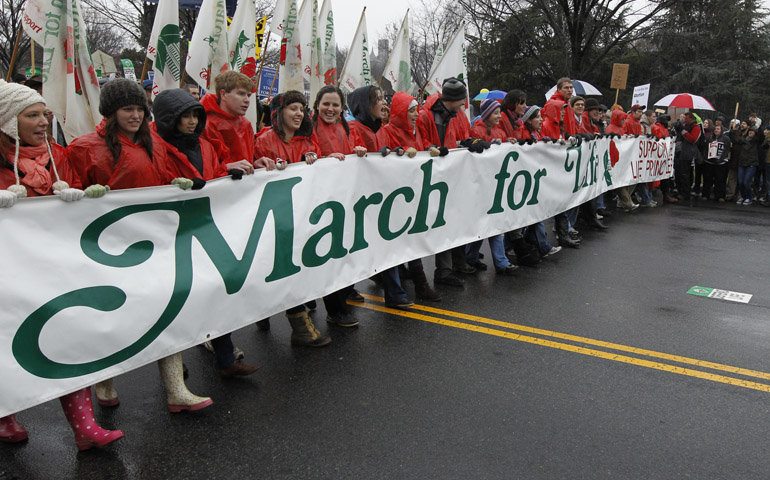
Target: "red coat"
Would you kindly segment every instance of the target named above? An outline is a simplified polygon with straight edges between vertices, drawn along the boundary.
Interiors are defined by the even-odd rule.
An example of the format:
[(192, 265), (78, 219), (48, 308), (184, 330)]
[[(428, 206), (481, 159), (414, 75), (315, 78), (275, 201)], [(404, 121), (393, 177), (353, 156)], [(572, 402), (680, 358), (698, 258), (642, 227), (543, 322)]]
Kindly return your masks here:
[[(20, 167), (20, 184), (26, 188), (28, 197), (40, 196), (53, 194), (53, 184), (57, 180), (51, 167), (47, 150), (44, 144), (39, 147), (20, 147), (19, 157), (34, 159), (40, 157), (46, 164), (44, 169), (36, 169), (36, 173), (41, 173), (40, 178), (32, 179), (36, 175), (32, 172), (28, 175), (24, 175)], [(81, 188), (81, 183), (65, 154), (64, 148), (57, 144), (51, 143), (51, 149), (56, 167), (60, 180), (67, 182), (71, 188)], [(9, 163), (4, 167), (0, 167), (0, 189), (4, 190), (16, 183), (13, 164), (16, 146), (12, 145), (10, 152), (6, 150), (5, 155)]]
[(516, 129), (515, 134), (516, 132), (516, 138), (522, 140), (533, 139), (538, 142), (542, 137), (542, 132), (533, 131), (529, 130), (526, 126), (522, 126), (522, 128)]
[(121, 146), (121, 152), (117, 162), (113, 162), (113, 156), (106, 144), (102, 122), (94, 133), (84, 135), (73, 140), (65, 150), (66, 155), (85, 188), (94, 184), (109, 185), (111, 189), (122, 189), (166, 185), (176, 176), (174, 169), (168, 159), (162, 138), (151, 130), (152, 144), (152, 159), (142, 146), (134, 143), (122, 134), (117, 135)]
[(605, 129), (605, 133), (624, 134), (623, 127), (622, 128), (623, 121), (628, 115), (621, 110), (617, 109), (612, 112), (610, 124)]
[(516, 135), (516, 131), (523, 128), (520, 119), (516, 120), (513, 124), (507, 114), (506, 114), (504, 110), (501, 116), (500, 125), (505, 132), (507, 138), (518, 138)]
[(656, 136), (658, 138), (665, 138), (669, 136), (669, 132), (667, 128), (661, 124), (660, 123), (656, 123), (651, 126), (652, 134)]
[(587, 111), (582, 114), (579, 132), (580, 133), (597, 134), (601, 133), (598, 127), (592, 123)]
[(357, 146), (365, 147), (364, 142), (356, 130), (349, 126), (351, 134), (347, 134), (344, 127), (340, 121), (334, 124), (327, 124), (323, 120), (319, 120), (314, 126), (312, 136), (314, 141), (319, 145), (320, 151), (318, 152), (319, 156), (325, 157), (332, 153), (350, 154), (355, 153), (353, 149)]
[(190, 162), (187, 156), (170, 143), (163, 141), (171, 167), (174, 172), (174, 178), (179, 177), (184, 177), (190, 179), (197, 177), (207, 181), (217, 178), (223, 177), (227, 175), (227, 170), (224, 164), (220, 162), (220, 157), (211, 143), (200, 137), (200, 145), (203, 162), (203, 174), (200, 173)]
[(465, 109), (458, 111), (457, 113), (455, 125), (456, 129), (456, 135), (458, 140), (463, 140), (471, 137), (471, 132), (472, 128)]
[[(572, 107), (567, 102), (561, 93), (557, 91), (552, 96), (546, 103), (541, 112), (543, 119), (543, 124), (541, 130), (541, 135), (553, 138), (562, 138), (563, 132), (571, 135), (578, 133), (578, 127)], [(567, 105), (564, 109), (563, 127), (563, 131), (560, 122), (560, 113), (564, 105)]]
[(482, 119), (478, 119), (474, 124), (471, 133), (471, 137), (490, 141), (493, 139), (499, 139), (503, 141), (507, 139), (506, 133), (500, 124), (490, 128), (490, 133), (487, 133), (487, 125)]
[(348, 122), (351, 132), (355, 131), (369, 152), (375, 152), (381, 149), (382, 147), (387, 145), (387, 138), (381, 127), (375, 134), (370, 128), (356, 120), (353, 120)]
[(461, 124), (462, 120), (458, 118), (465, 113), (459, 111), (456, 116), (451, 118), (447, 127), (443, 144), (440, 140), (433, 113), (431, 109), (440, 98), (440, 94), (433, 94), (428, 97), (419, 114), (417, 122), (418, 130), (423, 142), (423, 151), (432, 145), (445, 146), (448, 148), (457, 148), (457, 141), (462, 139), (459, 134), (465, 129)]
[(386, 144), (392, 148), (399, 147), (407, 148), (412, 147), (418, 150), (423, 150), (423, 143), (418, 128), (413, 129), (408, 120), (408, 111), (409, 105), (415, 98), (403, 92), (396, 92), (391, 103), (391, 118), (389, 123), (383, 126), (380, 130), (384, 135)]
[(275, 130), (271, 129), (266, 132), (257, 138), (254, 149), (257, 158), (266, 157), (275, 160), (280, 158), (291, 163), (296, 163), (302, 161), (302, 157), (305, 153), (312, 152), (319, 154), (320, 148), (317, 143), (313, 140), (313, 136), (309, 137), (301, 136), (295, 136), (287, 143), (283, 141)]
[(206, 126), (201, 136), (210, 142), (218, 152), (222, 153), (221, 162), (226, 163), (236, 162), (244, 159), (251, 162), (255, 158), (254, 147), (254, 132), (250, 122), (243, 116), (233, 116), (227, 113), (219, 107), (215, 94), (207, 94), (200, 100), (206, 112)]
[(623, 130), (624, 134), (629, 134), (638, 135), (642, 134), (642, 127), (640, 122), (633, 117), (633, 114), (628, 114), (625, 122), (623, 126)]

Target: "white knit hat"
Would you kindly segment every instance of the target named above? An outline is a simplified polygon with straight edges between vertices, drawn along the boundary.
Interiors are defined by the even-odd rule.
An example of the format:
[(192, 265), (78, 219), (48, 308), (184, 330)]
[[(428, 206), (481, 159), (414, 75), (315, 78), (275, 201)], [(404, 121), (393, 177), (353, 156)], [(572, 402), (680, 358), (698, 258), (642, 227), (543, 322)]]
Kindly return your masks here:
[[(18, 115), (29, 106), (39, 103), (46, 103), (43, 97), (34, 90), (22, 84), (10, 83), (0, 80), (0, 130), (15, 140), (16, 148), (14, 162), (14, 171), (17, 184), (9, 186), (8, 190), (14, 192), (20, 197), (26, 197), (26, 188), (20, 185), (20, 178), (18, 174), (18, 159), (20, 143), (18, 128)], [(57, 181), (53, 187), (54, 191), (70, 187), (65, 182), (60, 181), (53, 157), (50, 145), (46, 137), (45, 141)]]

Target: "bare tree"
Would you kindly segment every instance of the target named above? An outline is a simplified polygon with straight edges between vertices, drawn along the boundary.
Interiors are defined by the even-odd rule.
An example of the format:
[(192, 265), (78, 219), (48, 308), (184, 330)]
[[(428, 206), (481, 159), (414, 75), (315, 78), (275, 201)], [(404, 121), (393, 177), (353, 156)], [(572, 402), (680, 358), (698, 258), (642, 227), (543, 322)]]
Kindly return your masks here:
[(126, 47), (124, 38), (114, 25), (107, 21), (93, 10), (89, 10), (84, 14), (86, 27), (88, 44), (92, 52), (96, 50), (100, 50), (113, 55), (117, 55)]
[[(15, 46), (22, 22), (24, 0), (0, 0), (2, 7), (0, 10), (0, 67), (3, 72), (7, 72), (11, 62), (14, 46)], [(16, 62), (14, 68), (15, 71), (21, 71), (21, 60), (28, 58), (30, 48), (30, 39), (26, 34), (22, 34), (20, 40)]]

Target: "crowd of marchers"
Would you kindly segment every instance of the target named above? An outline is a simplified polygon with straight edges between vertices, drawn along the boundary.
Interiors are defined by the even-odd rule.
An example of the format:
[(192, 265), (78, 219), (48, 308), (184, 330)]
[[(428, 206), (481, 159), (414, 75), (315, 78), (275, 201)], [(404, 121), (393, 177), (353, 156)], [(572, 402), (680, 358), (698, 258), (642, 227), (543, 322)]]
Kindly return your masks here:
[[(211, 91), (202, 97), (196, 85), (151, 95), (152, 82), (141, 85), (126, 79), (109, 80), (101, 89), (99, 109), (104, 118), (94, 132), (65, 143), (58, 120), (46, 108), (39, 79), (21, 83), (0, 83), (0, 207), (13, 207), (19, 198), (54, 194), (69, 202), (103, 196), (110, 190), (175, 184), (184, 189), (202, 189), (208, 180), (228, 176), (236, 180), (263, 170), (284, 169), (288, 163), (314, 163), (320, 156), (352, 161), (350, 155), (414, 156), (421, 150), (435, 157), (446, 155), (449, 149), (462, 148), (479, 153), (494, 143), (560, 141), (576, 145), (608, 134), (676, 137), (675, 180), (619, 188), (553, 217), (554, 237), (542, 222), (488, 238), (492, 266), (499, 275), (513, 275), (520, 266), (532, 267), (566, 247), (579, 248), (582, 238), (576, 227), (581, 220), (586, 227), (606, 230), (605, 216), (657, 205), (652, 192), (659, 187), (666, 202), (693, 195), (722, 201), (736, 197), (743, 206), (758, 198), (767, 203), (766, 170), (757, 165), (768, 165), (761, 156), (770, 134), (758, 135), (759, 119), (725, 126), (722, 119), (701, 121), (694, 113), (686, 113), (676, 121), (635, 104), (627, 114), (618, 106), (608, 109), (594, 99), (575, 96), (570, 78), (559, 79), (556, 91), (542, 108), (528, 104), (525, 92), (511, 89), (502, 101), (488, 99), (472, 105), (478, 116), (471, 123), (464, 110), (469, 101), (467, 86), (458, 78), (445, 79), (441, 92), (420, 100), (398, 91), (387, 106), (382, 90), (375, 86), (362, 87), (345, 96), (335, 85), (321, 88), (310, 107), (303, 92), (289, 91), (277, 95), (258, 109), (262, 127), (257, 133), (246, 118), (255, 84), (249, 77), (231, 70), (215, 77)], [(386, 307), (406, 309), (413, 305), (401, 282), (412, 280), (417, 300), (440, 302), (440, 290), (431, 285), (420, 258), (384, 271), (372, 279), (383, 289)], [(94, 417), (90, 387), (60, 397), (79, 450), (104, 446), (124, 436), (121, 431), (101, 429)], [(434, 284), (462, 289), (464, 276), (488, 269), (477, 242), (435, 254)], [(171, 412), (199, 410), (213, 404), (211, 398), (198, 396), (187, 390), (181, 352), (157, 361)], [(329, 344), (332, 338), (321, 333), (308, 313), (316, 309), (315, 301), (286, 310), (293, 345), (319, 348)], [(207, 343), (222, 377), (251, 375), (257, 370), (226, 334)], [(348, 303), (364, 301), (353, 285), (323, 297), (328, 324), (353, 328), (359, 324)], [(29, 435), (13, 414), (0, 419), (0, 441), (17, 444)], [(112, 379), (95, 384), (97, 403), (103, 408), (114, 408), (121, 402)], [(269, 329), (269, 318), (256, 322), (259, 329)], [(607, 208), (605, 202), (616, 202), (615, 208)]]

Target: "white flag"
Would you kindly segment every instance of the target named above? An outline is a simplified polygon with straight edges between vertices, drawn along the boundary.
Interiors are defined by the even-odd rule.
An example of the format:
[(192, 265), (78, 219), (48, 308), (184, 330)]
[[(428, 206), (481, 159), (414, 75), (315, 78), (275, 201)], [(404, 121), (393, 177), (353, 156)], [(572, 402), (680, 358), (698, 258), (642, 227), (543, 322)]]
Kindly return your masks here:
[(340, 88), (344, 91), (349, 93), (358, 88), (372, 84), (368, 41), (368, 37), (365, 14), (366, 7), (364, 7), (359, 23), (351, 44), (346, 61), (339, 78), (340, 84)]
[(283, 25), (281, 45), (281, 66), (279, 78), (279, 92), (283, 93), (289, 90), (296, 90), (304, 93), (304, 86), (302, 62), (302, 42), (301, 38), (302, 34), (298, 24), (298, 9), (296, 0), (289, 0), (286, 12), (286, 20)]
[(398, 32), (392, 49), (383, 73), (383, 77), (389, 81), (394, 91), (408, 92), (411, 87), (411, 69), (408, 16), (408, 9)]
[(320, 43), (320, 39), (318, 35), (317, 16), (317, 0), (305, 0), (300, 10), (298, 23), (300, 31), (302, 32), (302, 43), (301, 47), (302, 57), (303, 79), (309, 86), (310, 98), (312, 102), (316, 94), (322, 85), (319, 59)]
[(229, 68), (229, 54), (227, 36), (226, 0), (203, 0), (192, 36), (187, 57), (186, 71), (203, 89), (209, 89), (214, 77)]
[(178, 14), (178, 0), (159, 0), (147, 51), (147, 58), (153, 61), (153, 85), (152, 92), (153, 98), (162, 91), (168, 89), (178, 88), (181, 80), (181, 65), (180, 32)]
[(49, 108), (63, 124), (63, 130), (69, 142), (76, 137), (93, 132), (103, 118), (98, 110), (100, 89), (90, 56), (80, 0), (27, 0), (23, 17), (24, 28), (28, 35), (44, 48), (43, 67), (43, 95)]
[[(469, 92), (470, 88), (467, 83), (467, 62), (465, 46), (465, 25), (463, 22), (458, 30), (449, 41), (443, 51), (439, 50), (431, 72), (428, 76), (428, 82), (424, 90), (431, 94), (441, 92), (443, 79), (455, 77), (464, 81)], [(439, 52), (441, 52), (439, 59)]]
[(319, 26), (319, 35), (321, 38), (321, 59), (320, 63), (322, 76), (324, 85), (337, 85), (337, 68), (336, 43), (333, 14), (331, 4), (331, 0), (324, 0), (319, 15), (318, 28)]
[(279, 39), (282, 38), (283, 32), (283, 27), (286, 21), (286, 14), (290, 1), (291, 0), (277, 0), (271, 19), (269, 26), (269, 31), (278, 36)]
[[(256, 81), (256, 47), (257, 43), (256, 32), (256, 11), (254, 0), (239, 0), (231, 23), (228, 32), (230, 69), (241, 72)], [(248, 110), (245, 115), (252, 125), (253, 130), (257, 131), (258, 124), (256, 102), (256, 97), (252, 95)]]

